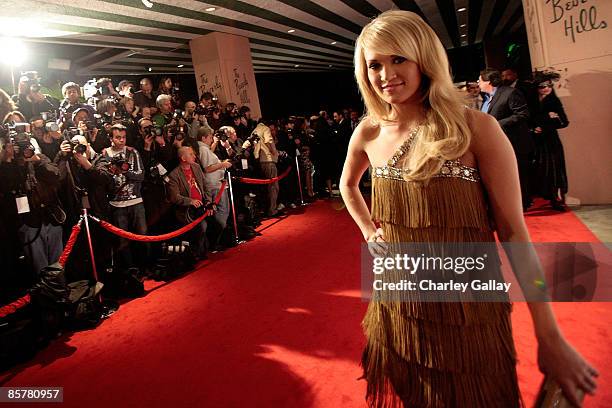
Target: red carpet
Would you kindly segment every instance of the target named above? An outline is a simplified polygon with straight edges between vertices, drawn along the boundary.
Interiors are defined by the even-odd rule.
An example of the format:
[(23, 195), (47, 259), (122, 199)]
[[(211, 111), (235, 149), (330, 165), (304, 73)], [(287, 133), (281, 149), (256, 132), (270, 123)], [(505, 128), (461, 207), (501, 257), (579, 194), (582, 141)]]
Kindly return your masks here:
[[(365, 387), (358, 364), (364, 339), (359, 325), (366, 306), (360, 299), (359, 252), (360, 234), (345, 210), (339, 209), (339, 204), (320, 201), (305, 208), (305, 214), (297, 214), (279, 221), (270, 221), (261, 229), (263, 236), (224, 253), (212, 256), (200, 269), (168, 284), (150, 284), (148, 296), (124, 304), (117, 313), (95, 330), (65, 336), (37, 354), (36, 359), (0, 375), (2, 386), (63, 386), (65, 407), (363, 407)], [(612, 305), (600, 304), (556, 304), (555, 309), (566, 336), (601, 372), (598, 395), (587, 399), (586, 407), (608, 407), (612, 405), (612, 353), (610, 349)], [(520, 359), (519, 378), (525, 400), (530, 407), (541, 378), (535, 364), (535, 343), (526, 306), (516, 303), (513, 316), (515, 336)], [(592, 241), (597, 240), (572, 213), (550, 215), (537, 210), (527, 217), (533, 241)]]

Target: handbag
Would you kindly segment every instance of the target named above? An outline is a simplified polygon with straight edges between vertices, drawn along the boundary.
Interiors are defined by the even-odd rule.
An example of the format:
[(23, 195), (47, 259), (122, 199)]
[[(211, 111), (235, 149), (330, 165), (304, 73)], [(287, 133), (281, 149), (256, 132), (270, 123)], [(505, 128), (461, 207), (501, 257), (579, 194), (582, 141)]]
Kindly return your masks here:
[[(574, 408), (574, 405), (567, 399), (558, 383), (547, 377), (545, 377), (539, 390), (534, 408)], [(579, 389), (577, 391), (579, 401), (582, 402), (584, 398), (584, 394), (583, 390)]]

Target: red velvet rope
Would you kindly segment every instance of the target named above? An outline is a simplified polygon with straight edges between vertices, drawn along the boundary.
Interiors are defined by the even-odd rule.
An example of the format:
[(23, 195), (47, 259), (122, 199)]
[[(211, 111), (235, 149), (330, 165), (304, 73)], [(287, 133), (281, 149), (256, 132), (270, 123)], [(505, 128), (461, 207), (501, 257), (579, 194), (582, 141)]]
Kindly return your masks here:
[(7, 305), (0, 307), (0, 318), (3, 318), (8, 315), (16, 312), (16, 311), (30, 303), (31, 299), (29, 294), (27, 294), (22, 297)]
[(290, 165), (282, 174), (276, 177), (269, 179), (259, 179), (239, 177), (235, 177), (234, 179), (239, 182), (250, 184), (270, 184), (280, 180), (288, 175), (292, 168)]
[[(212, 214), (211, 210), (207, 210), (204, 214), (192, 222), (177, 230), (169, 233), (155, 236), (141, 235), (129, 232), (119, 228), (103, 220), (100, 220), (96, 218), (91, 218), (95, 221), (99, 223), (101, 227), (114, 234), (127, 239), (144, 242), (157, 242), (171, 239), (181, 235), (189, 231), (199, 224), (203, 219)], [(226, 187), (226, 181), (224, 181), (214, 201), (215, 205), (219, 203), (222, 194)]]
[(81, 225), (84, 219), (80, 219), (78, 223), (73, 226), (70, 237), (65, 246), (63, 251), (59, 258), (58, 263), (63, 267), (64, 267), (78, 237), (79, 233), (81, 230)]

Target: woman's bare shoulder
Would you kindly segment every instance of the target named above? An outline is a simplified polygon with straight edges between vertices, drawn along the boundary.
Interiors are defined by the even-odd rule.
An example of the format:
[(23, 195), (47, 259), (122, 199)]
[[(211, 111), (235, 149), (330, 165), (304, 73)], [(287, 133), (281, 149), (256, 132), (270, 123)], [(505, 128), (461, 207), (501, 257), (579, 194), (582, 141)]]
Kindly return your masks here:
[(499, 141), (500, 135), (505, 137), (496, 119), (492, 116), (486, 113), (472, 109), (466, 109), (466, 119), (471, 132), (471, 150), (479, 151)]
[(372, 140), (376, 138), (380, 130), (380, 124), (375, 122), (369, 117), (365, 117), (358, 125), (354, 131), (351, 139), (356, 143), (360, 143), (362, 145), (366, 144)]

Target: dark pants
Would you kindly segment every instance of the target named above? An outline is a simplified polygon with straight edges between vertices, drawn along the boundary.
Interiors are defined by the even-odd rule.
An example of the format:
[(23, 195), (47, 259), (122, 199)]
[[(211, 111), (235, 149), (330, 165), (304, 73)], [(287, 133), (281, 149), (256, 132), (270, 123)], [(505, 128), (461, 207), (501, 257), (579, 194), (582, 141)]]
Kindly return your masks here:
[[(147, 228), (145, 210), (143, 203), (140, 203), (126, 207), (112, 207), (112, 217), (114, 225), (121, 229), (142, 235), (147, 235)], [(131, 252), (129, 239), (121, 238), (119, 240), (118, 255), (121, 268), (128, 268), (134, 266), (134, 259)], [(148, 259), (148, 244), (142, 243), (142, 251), (144, 256), (138, 258), (144, 261)]]
[(529, 178), (531, 166), (531, 154), (516, 154), (516, 155), (519, 174), (520, 187), (521, 191), (521, 196), (523, 207), (526, 208), (530, 205), (531, 201), (531, 190), (529, 187), (530, 183)]
[(46, 223), (43, 223), (39, 228), (35, 227), (31, 227), (25, 224), (19, 227), (18, 234), (20, 242), (24, 244), (23, 248), (27, 261), (32, 265), (33, 269), (36, 274), (40, 273), (41, 269), (58, 261), (63, 249), (62, 232), (62, 227)]
[[(274, 181), (276, 182), (267, 185), (267, 206), (266, 211), (268, 215), (272, 215), (276, 214), (277, 210), (277, 201), (279, 189), (279, 185), (278, 181)], [(276, 163), (272, 162), (262, 162), (260, 163), (262, 174), (265, 178), (275, 178), (278, 174), (277, 170)]]

